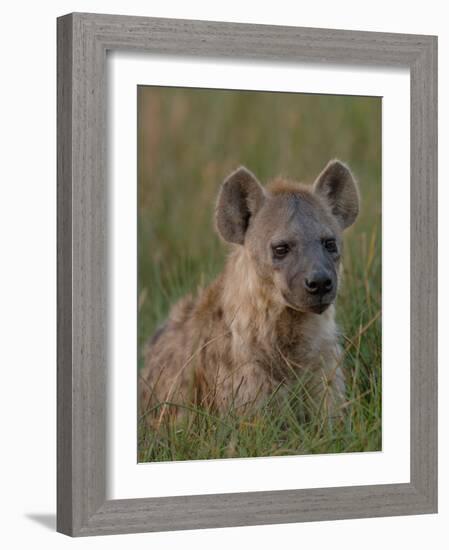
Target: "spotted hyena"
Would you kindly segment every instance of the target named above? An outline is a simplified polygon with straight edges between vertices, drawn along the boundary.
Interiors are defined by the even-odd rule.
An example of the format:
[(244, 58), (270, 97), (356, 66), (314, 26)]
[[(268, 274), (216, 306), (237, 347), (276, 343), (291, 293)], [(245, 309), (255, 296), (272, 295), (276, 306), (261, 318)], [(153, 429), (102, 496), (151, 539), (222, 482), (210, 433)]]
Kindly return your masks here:
[(254, 409), (298, 377), (306, 374), (311, 396), (324, 404), (329, 415), (338, 414), (345, 390), (334, 307), (339, 283), (343, 230), (355, 223), (359, 209), (359, 195), (357, 185), (349, 168), (337, 159), (328, 163), (311, 187), (280, 178), (264, 188), (250, 171), (241, 166), (223, 182), (219, 192), (215, 214), (216, 228), (222, 239), (231, 245), (231, 251), (223, 271), (214, 282), (194, 296), (189, 295), (174, 305), (166, 322), (157, 331), (144, 349), (144, 364), (139, 381), (140, 409), (149, 419), (160, 413), (162, 404), (176, 416), (185, 408), (178, 405), (202, 404), (222, 413), (232, 407), (237, 413)]

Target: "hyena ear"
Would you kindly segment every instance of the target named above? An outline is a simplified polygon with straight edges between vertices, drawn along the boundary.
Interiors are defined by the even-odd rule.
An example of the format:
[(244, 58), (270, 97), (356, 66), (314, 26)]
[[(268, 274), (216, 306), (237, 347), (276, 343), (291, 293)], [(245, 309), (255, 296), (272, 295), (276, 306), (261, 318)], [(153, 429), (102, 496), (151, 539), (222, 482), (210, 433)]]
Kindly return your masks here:
[(342, 228), (344, 229), (352, 225), (355, 221), (359, 212), (359, 193), (357, 185), (353, 176), (349, 168), (337, 159), (329, 162), (314, 183), (314, 192), (326, 201), (335, 217), (337, 218)]
[(233, 243), (240, 244), (244, 243), (245, 235), (250, 223), (251, 218), (257, 213), (263, 204), (265, 199), (265, 193), (261, 185), (253, 174), (244, 167), (241, 167), (229, 175), (222, 185), (219, 194), (216, 209), (216, 225), (219, 233), (224, 240)]

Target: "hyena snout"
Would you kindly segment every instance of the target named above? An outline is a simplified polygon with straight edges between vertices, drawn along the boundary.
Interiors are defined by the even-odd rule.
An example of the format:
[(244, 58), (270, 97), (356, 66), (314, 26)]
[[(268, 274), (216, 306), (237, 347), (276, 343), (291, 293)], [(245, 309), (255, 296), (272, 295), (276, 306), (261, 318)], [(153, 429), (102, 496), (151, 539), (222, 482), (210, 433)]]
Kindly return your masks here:
[(277, 278), (280, 282), (281, 292), (286, 304), (294, 309), (305, 312), (322, 313), (333, 303), (336, 297), (338, 286), (338, 281), (336, 271), (324, 266), (318, 266), (316, 265), (307, 269), (303, 267), (292, 277), (285, 276), (285, 285), (283, 281), (282, 273), (278, 274)]
[(312, 295), (322, 297), (332, 292), (334, 288), (334, 283), (332, 279), (332, 275), (326, 271), (322, 270), (318, 271), (314, 271), (304, 278), (304, 286), (307, 292)]

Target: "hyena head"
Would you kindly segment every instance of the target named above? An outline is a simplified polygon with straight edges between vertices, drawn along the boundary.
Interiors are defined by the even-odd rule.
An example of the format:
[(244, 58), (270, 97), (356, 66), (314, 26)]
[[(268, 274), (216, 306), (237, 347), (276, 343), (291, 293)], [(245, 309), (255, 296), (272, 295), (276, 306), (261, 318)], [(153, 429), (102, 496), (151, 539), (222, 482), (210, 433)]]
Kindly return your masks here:
[(216, 209), (216, 223), (218, 231), (224, 240), (244, 247), (261, 281), (270, 288), (274, 298), (286, 306), (302, 312), (323, 313), (335, 299), (338, 290), (340, 260), (342, 251), (342, 231), (355, 222), (359, 209), (359, 195), (357, 185), (348, 167), (337, 160), (330, 162), (320, 174), (311, 188), (284, 181), (275, 182), (271, 188), (264, 189), (250, 171), (242, 167), (231, 174), (221, 186)]

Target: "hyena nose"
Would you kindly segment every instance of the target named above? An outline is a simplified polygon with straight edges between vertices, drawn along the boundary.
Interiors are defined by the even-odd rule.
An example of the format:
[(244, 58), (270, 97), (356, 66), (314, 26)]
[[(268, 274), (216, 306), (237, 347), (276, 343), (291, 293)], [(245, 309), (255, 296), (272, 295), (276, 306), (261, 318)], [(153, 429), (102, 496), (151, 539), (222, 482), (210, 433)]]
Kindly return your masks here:
[(333, 285), (332, 281), (327, 273), (322, 272), (318, 272), (313, 274), (305, 279), (305, 287), (308, 292), (313, 295), (317, 295), (322, 296), (328, 293), (333, 289)]

